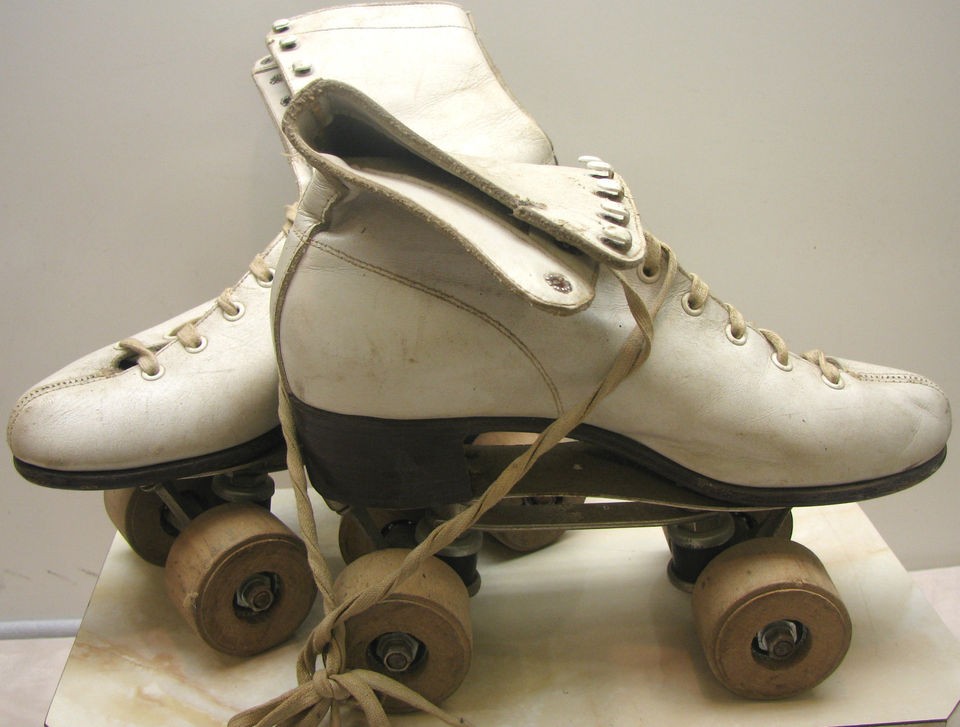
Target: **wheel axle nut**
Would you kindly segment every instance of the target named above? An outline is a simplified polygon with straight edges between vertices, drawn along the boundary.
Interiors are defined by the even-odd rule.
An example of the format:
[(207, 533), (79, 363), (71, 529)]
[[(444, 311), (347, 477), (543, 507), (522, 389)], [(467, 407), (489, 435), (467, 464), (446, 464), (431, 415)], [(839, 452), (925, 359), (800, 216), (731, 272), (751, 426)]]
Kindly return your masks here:
[(237, 591), (236, 599), (237, 605), (250, 610), (256, 613), (260, 613), (270, 608), (274, 603), (276, 596), (273, 580), (269, 574), (263, 573), (258, 573), (246, 579)]
[(417, 639), (406, 633), (398, 632), (381, 635), (377, 640), (375, 651), (377, 657), (388, 670), (393, 673), (402, 673), (408, 671), (420, 653), (421, 644)]
[(795, 622), (787, 620), (780, 620), (767, 625), (757, 635), (757, 643), (760, 650), (766, 655), (773, 659), (782, 660), (786, 659), (793, 655), (796, 650), (799, 639), (799, 631), (798, 626)]

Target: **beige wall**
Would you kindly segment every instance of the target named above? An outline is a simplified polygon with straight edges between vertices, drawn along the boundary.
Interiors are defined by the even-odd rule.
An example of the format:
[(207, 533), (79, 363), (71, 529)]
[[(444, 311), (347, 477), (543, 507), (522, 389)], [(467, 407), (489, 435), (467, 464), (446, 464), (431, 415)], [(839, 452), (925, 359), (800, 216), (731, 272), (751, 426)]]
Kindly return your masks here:
[[(628, 178), (649, 228), (674, 246), (684, 267), (702, 275), (721, 298), (737, 304), (749, 319), (780, 332), (796, 351), (820, 346), (830, 353), (920, 370), (960, 397), (957, 300), (960, 181), (960, 6), (953, 2), (725, 3), (478, 1), (471, 6), (486, 44), (515, 93), (553, 137), (563, 164), (586, 152), (603, 156)], [(40, 3), (16, 0), (0, 8), (3, 113), (0, 234), (6, 265), (1, 312), (5, 342), (0, 408), (7, 412), (27, 386), (82, 354), (180, 312), (230, 285), (278, 227), (282, 204), (293, 200), (294, 187), (248, 74), (272, 18), (313, 9), (315, 2)], [(22, 482), (5, 458), (0, 473), (0, 621), (80, 617), (112, 533), (96, 493), (63, 493)], [(956, 519), (960, 506), (960, 458), (952, 457), (938, 474), (919, 487), (864, 507), (902, 560), (912, 569), (960, 564)]]

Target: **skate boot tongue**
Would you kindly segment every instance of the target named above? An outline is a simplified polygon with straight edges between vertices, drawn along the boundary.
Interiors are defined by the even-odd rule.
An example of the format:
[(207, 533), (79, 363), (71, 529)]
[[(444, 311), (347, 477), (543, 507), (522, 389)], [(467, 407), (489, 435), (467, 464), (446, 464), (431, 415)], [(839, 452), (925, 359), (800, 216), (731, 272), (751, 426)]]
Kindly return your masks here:
[(618, 269), (636, 268), (644, 257), (645, 239), (632, 197), (620, 178), (605, 165), (593, 164), (584, 169), (501, 161), (445, 152), (411, 130), (358, 90), (339, 82), (320, 80), (305, 88), (288, 109), (283, 128), (293, 146), (324, 175), (341, 182), (348, 190), (373, 190), (434, 223), (467, 248), (513, 290), (554, 313), (569, 314), (586, 308), (594, 298), (596, 277), (601, 264)]

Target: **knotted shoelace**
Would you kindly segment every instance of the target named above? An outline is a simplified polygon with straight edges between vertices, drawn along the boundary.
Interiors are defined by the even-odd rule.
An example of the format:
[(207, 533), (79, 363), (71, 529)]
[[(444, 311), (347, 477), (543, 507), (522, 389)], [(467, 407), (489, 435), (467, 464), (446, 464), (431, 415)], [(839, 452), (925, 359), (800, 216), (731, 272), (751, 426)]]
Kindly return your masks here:
[[(450, 715), (398, 681), (372, 670), (348, 668), (345, 662), (345, 621), (387, 598), (399, 584), (417, 572), (424, 562), (472, 528), (488, 510), (496, 506), (540, 459), (589, 416), (593, 409), (648, 358), (654, 337), (653, 321), (667, 296), (679, 268), (673, 250), (646, 232), (647, 258), (657, 260), (657, 268), (644, 270), (644, 275), (664, 281), (654, 302), (648, 307), (621, 271), (612, 271), (619, 281), (636, 325), (620, 349), (606, 375), (588, 398), (559, 415), (498, 477), (485, 492), (454, 517), (440, 524), (420, 543), (410, 551), (396, 571), (375, 584), (340, 601), (335, 597), (333, 579), (321, 550), (303, 462), (294, 427), (291, 406), (285, 390), (280, 386), (280, 418), (287, 445), (287, 463), (296, 498), (299, 526), (307, 548), (309, 563), (323, 602), (325, 616), (309, 636), (296, 664), (298, 686), (263, 704), (240, 713), (230, 720), (229, 727), (287, 727), (316, 725), (329, 714), (331, 727), (340, 727), (340, 706), (351, 700), (359, 707), (371, 727), (389, 727), (389, 720), (377, 695), (385, 695), (432, 715), (449, 725), (468, 725), (466, 720)], [(710, 288), (694, 275), (688, 303), (694, 308), (705, 304)], [(724, 303), (734, 334), (745, 335), (746, 326), (741, 313)], [(782, 339), (775, 333), (761, 331), (782, 363), (788, 352)], [(813, 358), (826, 377), (836, 367), (821, 354)]]

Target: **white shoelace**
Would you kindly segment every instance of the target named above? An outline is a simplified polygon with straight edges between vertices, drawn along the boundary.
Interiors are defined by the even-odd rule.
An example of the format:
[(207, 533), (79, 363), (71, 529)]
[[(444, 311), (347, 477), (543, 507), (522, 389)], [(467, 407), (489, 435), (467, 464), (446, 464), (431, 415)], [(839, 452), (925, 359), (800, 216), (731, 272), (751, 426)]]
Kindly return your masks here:
[[(658, 280), (664, 258), (675, 259), (675, 254), (670, 247), (651, 234), (645, 233), (647, 247), (641, 279)], [(841, 369), (834, 360), (826, 356), (821, 350), (815, 349), (802, 354), (803, 359), (819, 367), (824, 379), (833, 386), (841, 384)], [(688, 311), (694, 315), (701, 310), (710, 296), (709, 286), (698, 275), (690, 273), (689, 277), (691, 282), (691, 288), (685, 299), (685, 304)], [(734, 306), (718, 300), (717, 302), (727, 311), (729, 323), (728, 334), (735, 343), (740, 343), (746, 339), (748, 325), (743, 316)], [(755, 328), (768, 342), (773, 349), (776, 361), (781, 368), (790, 368), (788, 348), (783, 338), (775, 332), (767, 329)], [(657, 261), (651, 266), (647, 261)]]
[[(119, 341), (116, 345), (123, 353), (119, 360), (127, 359), (132, 355), (136, 357), (135, 362), (146, 378), (157, 378), (163, 373), (157, 354), (162, 347), (151, 347), (135, 337), (130, 337)], [(197, 329), (200, 317), (184, 323), (168, 333), (168, 337), (176, 339), (188, 352), (200, 352), (206, 345), (206, 340)], [(227, 320), (236, 320), (243, 314), (244, 308), (236, 297), (236, 290), (241, 281), (237, 285), (226, 288), (217, 298), (215, 303)], [(273, 282), (274, 273), (265, 260), (263, 253), (258, 253), (248, 266), (249, 273), (265, 288)], [(281, 233), (288, 232), (293, 223), (296, 207), (291, 205), (285, 208), (285, 222)]]

